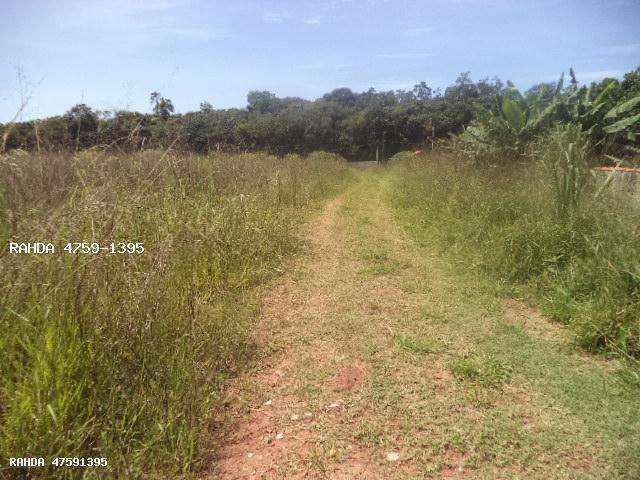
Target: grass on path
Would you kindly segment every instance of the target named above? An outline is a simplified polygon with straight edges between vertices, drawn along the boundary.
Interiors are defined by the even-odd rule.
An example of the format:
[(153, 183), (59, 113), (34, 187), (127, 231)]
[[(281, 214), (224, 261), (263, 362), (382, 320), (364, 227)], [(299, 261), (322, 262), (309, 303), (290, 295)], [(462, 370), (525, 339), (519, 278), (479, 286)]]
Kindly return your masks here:
[(359, 179), (342, 197), (330, 203), (318, 220), (309, 227), (309, 254), (291, 266), (291, 270), (265, 293), (256, 344), (260, 356), (254, 368), (232, 384), (229, 395), (229, 411), (220, 419), (230, 426), (220, 443), (218, 464), (211, 478), (616, 478), (637, 479), (640, 471), (640, 404), (637, 391), (617, 376), (618, 364), (575, 351), (566, 340), (563, 330), (521, 303), (499, 298), (489, 281), (455, 271), (431, 247), (419, 245), (404, 229), (413, 218), (406, 211), (392, 211), (389, 199), (397, 184), (386, 169), (374, 168), (357, 172)]

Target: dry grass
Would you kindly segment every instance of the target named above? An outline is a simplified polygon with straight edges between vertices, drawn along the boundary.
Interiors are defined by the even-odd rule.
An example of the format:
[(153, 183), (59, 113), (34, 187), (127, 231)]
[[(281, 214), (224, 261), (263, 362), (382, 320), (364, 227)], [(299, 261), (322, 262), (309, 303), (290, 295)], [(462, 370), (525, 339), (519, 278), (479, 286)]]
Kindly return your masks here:
[[(72, 156), (36, 156), (15, 152), (0, 158), (0, 244), (0, 350), (3, 360), (0, 370), (0, 459), (15, 456), (52, 456), (108, 457), (109, 470), (34, 470), (32, 475), (47, 477), (101, 476), (175, 475), (194, 470), (201, 449), (203, 428), (219, 398), (220, 383), (237, 369), (247, 355), (247, 335), (254, 309), (252, 287), (277, 272), (283, 260), (298, 248), (297, 228), (306, 213), (345, 182), (345, 164), (335, 156), (318, 153), (305, 158), (244, 155), (187, 156), (157, 151), (117, 157), (89, 151)], [(66, 242), (144, 242), (145, 253), (138, 255), (71, 255), (61, 250)], [(54, 255), (8, 255), (8, 241), (50, 241), (58, 246)]]

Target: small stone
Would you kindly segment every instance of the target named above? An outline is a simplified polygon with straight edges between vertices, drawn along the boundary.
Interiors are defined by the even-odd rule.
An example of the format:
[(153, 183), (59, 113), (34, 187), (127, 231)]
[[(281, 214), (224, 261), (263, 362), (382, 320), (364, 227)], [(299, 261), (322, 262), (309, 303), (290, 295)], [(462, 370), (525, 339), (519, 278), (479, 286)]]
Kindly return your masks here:
[(388, 452), (386, 456), (387, 461), (391, 462), (395, 462), (399, 460), (400, 458), (400, 454), (397, 452)]
[(329, 404), (327, 408), (332, 409), (339, 407), (341, 405), (337, 402), (332, 402), (334, 403)]
[(312, 417), (312, 413), (310, 412), (305, 412), (304, 416), (307, 418), (311, 418)]
[(300, 416), (296, 414), (292, 414), (294, 415), (291, 415), (291, 420), (294, 421), (295, 421), (299, 420)]
[(282, 432), (278, 432), (276, 435), (276, 440), (282, 440), (284, 437), (284, 433)]
[(250, 458), (252, 458), (254, 455), (254, 453), (250, 452), (248, 454), (247, 452), (247, 457)]
[(270, 406), (272, 405), (272, 401), (271, 399), (266, 401), (265, 401), (263, 405), (266, 406)]

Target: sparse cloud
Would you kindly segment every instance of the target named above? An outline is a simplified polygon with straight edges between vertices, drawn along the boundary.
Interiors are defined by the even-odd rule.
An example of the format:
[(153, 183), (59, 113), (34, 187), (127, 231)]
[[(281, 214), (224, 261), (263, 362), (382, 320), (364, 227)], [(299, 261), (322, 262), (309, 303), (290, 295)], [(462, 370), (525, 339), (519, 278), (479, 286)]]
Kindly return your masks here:
[(314, 17), (312, 17), (304, 20), (304, 23), (310, 25), (320, 25), (322, 22), (322, 18), (318, 16)]
[(96, 6), (92, 5), (79, 4), (74, 16), (65, 15), (60, 20), (62, 27), (68, 30), (87, 29), (96, 34), (103, 34), (114, 40), (120, 38), (129, 32), (127, 40), (146, 41), (171, 37), (203, 41), (230, 37), (229, 29), (207, 25), (199, 25), (181, 20), (181, 16), (176, 15), (176, 11), (188, 5), (191, 0), (155, 0), (145, 1), (119, 0), (108, 0)]
[(271, 23), (281, 23), (284, 21), (292, 18), (292, 15), (288, 12), (266, 12), (262, 18), (264, 22)]
[(70, 15), (63, 18), (65, 23), (74, 24), (81, 24), (88, 21), (94, 21), (99, 19), (108, 23), (113, 22), (127, 18), (127, 20), (143, 16), (147, 17), (150, 15), (167, 13), (168, 11), (182, 7), (187, 3), (185, 0), (154, 0), (142, 2), (138, 2), (129, 0), (112, 0), (102, 2), (97, 5), (90, 3), (78, 3), (74, 9), (74, 15)]

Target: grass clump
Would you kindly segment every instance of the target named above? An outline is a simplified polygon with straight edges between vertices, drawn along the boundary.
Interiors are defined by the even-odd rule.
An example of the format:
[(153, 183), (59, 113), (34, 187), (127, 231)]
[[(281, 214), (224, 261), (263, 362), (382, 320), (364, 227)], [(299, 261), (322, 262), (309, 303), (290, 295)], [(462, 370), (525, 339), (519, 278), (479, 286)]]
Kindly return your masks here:
[(640, 208), (633, 198), (599, 189), (586, 164), (586, 140), (578, 128), (569, 126), (558, 130), (540, 142), (541, 150), (535, 157), (543, 161), (517, 163), (508, 159), (496, 159), (493, 165), (480, 165), (440, 154), (423, 157), (404, 157), (396, 160), (392, 166), (396, 182), (393, 197), (398, 211), (416, 238), (422, 242), (436, 244), (464, 269), (495, 279), (503, 293), (532, 294), (537, 297), (544, 311), (555, 319), (571, 326), (578, 343), (587, 348), (630, 359), (640, 357), (640, 236)]
[(400, 334), (394, 336), (394, 343), (397, 348), (401, 350), (413, 353), (420, 354), (434, 353), (437, 350), (435, 345), (430, 340), (418, 338)]
[[(297, 225), (319, 200), (338, 190), (346, 165), (336, 156), (318, 153), (305, 158), (290, 156), (279, 158), (262, 154), (196, 156), (154, 152), (111, 156), (86, 151), (72, 157), (59, 155), (35, 156), (14, 152), (0, 159), (0, 236), (2, 247), (0, 261), (0, 458), (24, 456), (108, 457), (109, 469), (35, 469), (29, 475), (49, 478), (167, 476), (185, 475), (197, 469), (196, 459), (206, 459), (202, 440), (225, 378), (234, 373), (248, 353), (247, 333), (253, 312), (252, 288), (275, 272), (282, 261), (298, 248)], [(74, 255), (61, 251), (66, 242), (121, 242), (143, 242), (146, 252), (136, 255)], [(7, 242), (54, 242), (57, 253), (49, 255), (8, 255)]]
[(455, 376), (461, 379), (465, 379), (489, 385), (498, 385), (503, 384), (509, 381), (513, 369), (511, 365), (505, 362), (490, 356), (472, 356), (459, 359), (454, 362), (451, 368)]

